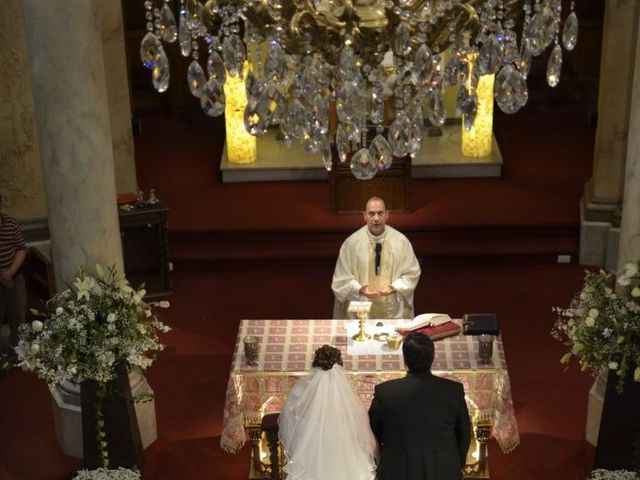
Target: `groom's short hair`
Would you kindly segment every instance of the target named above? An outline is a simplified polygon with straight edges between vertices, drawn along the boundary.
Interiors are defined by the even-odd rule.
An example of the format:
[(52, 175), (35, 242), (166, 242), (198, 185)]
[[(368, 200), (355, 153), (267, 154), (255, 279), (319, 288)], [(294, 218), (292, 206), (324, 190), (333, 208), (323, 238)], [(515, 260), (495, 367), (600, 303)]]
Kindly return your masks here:
[(403, 354), (405, 363), (410, 373), (425, 373), (430, 371), (434, 359), (435, 351), (434, 342), (428, 336), (414, 332), (407, 335), (403, 342)]

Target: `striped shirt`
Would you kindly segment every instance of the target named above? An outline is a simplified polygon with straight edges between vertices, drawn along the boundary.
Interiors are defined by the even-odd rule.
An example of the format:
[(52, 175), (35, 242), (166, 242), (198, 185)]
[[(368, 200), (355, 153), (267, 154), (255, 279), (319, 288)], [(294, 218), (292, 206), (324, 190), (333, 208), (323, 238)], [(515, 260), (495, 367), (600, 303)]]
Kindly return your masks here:
[(14, 218), (0, 213), (0, 271), (3, 270), (9, 269), (13, 263), (17, 251), (26, 249), (26, 245), (23, 234), (18, 223)]

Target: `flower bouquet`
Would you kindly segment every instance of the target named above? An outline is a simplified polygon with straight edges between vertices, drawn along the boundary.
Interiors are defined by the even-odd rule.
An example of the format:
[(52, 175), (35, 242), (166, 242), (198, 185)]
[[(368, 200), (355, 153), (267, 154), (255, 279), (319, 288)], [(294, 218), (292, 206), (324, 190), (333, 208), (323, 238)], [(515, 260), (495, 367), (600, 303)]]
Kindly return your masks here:
[[(637, 261), (626, 265), (622, 274), (616, 279), (615, 274), (601, 270), (597, 272), (587, 272), (582, 289), (576, 294), (567, 308), (554, 308), (559, 316), (552, 330), (553, 336), (566, 344), (570, 350), (561, 359), (562, 364), (567, 364), (575, 357), (583, 370), (591, 370), (595, 376), (605, 368), (615, 372), (618, 377), (617, 389), (621, 393), (628, 372), (633, 372), (634, 380), (640, 382), (640, 266)], [(620, 288), (616, 291), (616, 282)]]
[(47, 301), (43, 312), (31, 310), (36, 319), (21, 326), (19, 342), (15, 350), (21, 367), (34, 373), (54, 388), (63, 381), (70, 381), (81, 385), (84, 459), (87, 467), (108, 467), (110, 460), (109, 437), (114, 437), (115, 425), (126, 426), (126, 430), (131, 432), (131, 439), (118, 439), (118, 448), (114, 448), (117, 466), (139, 465), (140, 456), (138, 427), (131, 420), (136, 418), (127, 413), (138, 399), (132, 398), (127, 372), (142, 371), (151, 365), (157, 354), (164, 348), (157, 335), (170, 329), (156, 317), (153, 307), (168, 308), (169, 302), (144, 302), (144, 288), (135, 289), (112, 267), (106, 271), (97, 264), (95, 277), (81, 269), (70, 285)]
[(96, 276), (92, 276), (81, 270), (68, 288), (58, 293), (47, 302), (43, 312), (31, 310), (36, 319), (21, 326), (19, 343), (15, 349), (22, 368), (33, 372), (53, 387), (65, 380), (80, 383), (85, 380), (94, 380), (100, 383), (105, 383), (114, 378), (116, 364), (123, 363), (129, 371), (136, 369), (143, 370), (151, 365), (155, 357), (164, 347), (159, 341), (158, 332), (166, 332), (170, 329), (162, 323), (153, 312), (153, 307), (168, 308), (169, 302), (146, 303), (143, 299), (146, 292), (142, 289), (134, 290), (124, 278), (120, 277), (114, 267), (106, 271), (98, 264)]

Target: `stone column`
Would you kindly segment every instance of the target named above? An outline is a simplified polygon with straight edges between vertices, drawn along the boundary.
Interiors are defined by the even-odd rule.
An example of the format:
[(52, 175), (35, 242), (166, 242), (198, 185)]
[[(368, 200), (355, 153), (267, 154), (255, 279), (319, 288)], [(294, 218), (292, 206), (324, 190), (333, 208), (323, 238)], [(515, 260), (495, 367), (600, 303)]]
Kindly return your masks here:
[[(624, 186), (621, 225), (618, 230), (619, 241), (611, 242), (609, 248), (615, 251), (616, 255), (610, 262), (614, 264), (607, 263), (608, 268), (621, 271), (626, 262), (638, 259), (640, 255), (640, 139), (639, 135), (632, 134), (624, 141), (624, 176), (622, 180)], [(636, 30), (633, 35), (634, 42), (632, 46), (629, 60), (631, 72), (627, 79), (629, 92), (627, 108), (619, 114), (627, 116), (628, 132), (638, 132), (640, 128), (640, 36)], [(607, 380), (607, 372), (603, 372), (596, 380), (589, 394), (586, 438), (593, 446), (597, 444)]]
[(599, 87), (598, 120), (593, 165), (593, 175), (586, 185), (580, 208), (581, 216), (580, 264), (597, 265), (612, 269), (616, 269), (620, 219), (620, 209), (622, 201), (629, 118), (632, 79), (634, 70), (639, 8), (640, 2), (636, 0), (608, 0), (606, 3)]
[[(66, 0), (62, 2), (47, 0), (24, 0), (24, 15), (31, 70), (33, 96), (48, 209), (52, 256), (57, 286), (69, 281), (81, 266), (93, 269), (95, 264), (114, 265), (123, 273), (123, 261), (117, 207), (109, 108), (107, 98), (100, 23), (96, 0)], [(82, 454), (82, 443), (79, 398), (73, 388), (66, 386), (54, 394), (54, 413), (58, 438), (65, 452), (74, 455)], [(153, 415), (153, 432), (140, 432), (149, 442), (149, 433), (155, 438), (155, 410), (152, 402), (142, 405), (147, 415)], [(143, 418), (145, 413), (137, 408), (137, 414)], [(149, 421), (142, 419), (140, 425), (149, 425)]]
[(635, 68), (630, 106), (629, 131), (635, 133), (629, 136), (627, 148), (624, 190), (624, 198), (619, 247), (618, 270), (622, 269), (625, 263), (636, 260), (640, 258), (640, 137), (638, 133), (640, 129), (640, 34), (637, 34), (637, 41), (634, 60)]
[[(117, 193), (130, 192), (135, 192), (137, 188), (133, 138), (132, 134), (130, 93), (122, 7), (122, 0), (98, 0), (97, 4), (100, 22), (108, 105), (109, 109), (116, 188)], [(144, 10), (141, 3), (139, 9)]]
[(47, 200), (52, 253), (57, 285), (64, 285), (82, 265), (92, 267), (98, 262), (107, 266), (114, 264), (122, 273), (123, 262), (117, 209), (109, 111), (107, 100), (101, 36), (96, 6), (93, 0), (70, 0), (63, 2), (51, 2), (47, 0), (26, 0), (24, 4), (26, 30), (29, 47), (34, 102)]

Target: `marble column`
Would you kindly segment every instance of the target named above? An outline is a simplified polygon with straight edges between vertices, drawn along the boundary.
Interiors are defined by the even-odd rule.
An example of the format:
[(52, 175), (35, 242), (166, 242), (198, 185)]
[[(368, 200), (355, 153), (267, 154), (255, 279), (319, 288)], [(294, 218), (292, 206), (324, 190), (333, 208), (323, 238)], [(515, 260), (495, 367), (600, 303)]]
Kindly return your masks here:
[(622, 269), (625, 263), (640, 259), (640, 136), (636, 133), (640, 131), (640, 34), (637, 35), (635, 54), (635, 70), (632, 89), (629, 125), (629, 131), (635, 133), (629, 136), (627, 146), (624, 191), (624, 197), (619, 248), (618, 270)]
[(580, 208), (581, 218), (580, 263), (590, 265), (598, 265), (614, 270), (617, 263), (617, 248), (619, 236), (620, 209), (622, 201), (629, 119), (632, 80), (634, 72), (636, 42), (640, 1), (636, 0), (608, 0), (606, 4), (599, 86), (598, 122), (593, 163), (593, 176), (586, 184)]
[[(631, 134), (628, 139), (626, 151), (626, 161), (624, 183), (624, 199), (623, 203), (619, 245), (617, 271), (622, 271), (625, 263), (640, 260), (640, 137), (636, 134)], [(606, 387), (606, 374), (601, 374), (590, 392), (588, 408), (587, 438), (593, 445), (597, 444), (599, 430), (603, 407), (604, 394)], [(635, 70), (631, 83), (632, 84), (630, 104), (629, 127), (629, 132), (640, 132), (640, 34), (637, 34), (634, 57)]]
[(2, 70), (0, 77), (0, 194), (3, 198), (2, 211), (21, 219), (46, 217), (46, 207), (35, 120), (33, 113), (33, 102), (31, 88), (31, 78), (28, 65), (27, 44), (25, 37), (22, 0), (0, 0), (0, 63)]
[[(106, 266), (115, 265), (122, 273), (123, 261), (117, 208), (110, 119), (103, 56), (100, 20), (96, 0), (66, 0), (62, 2), (47, 0), (24, 0), (24, 14), (32, 81), (33, 97), (48, 210), (52, 257), (57, 285), (62, 285), (73, 277), (81, 266), (92, 270), (97, 262)], [(63, 388), (53, 398), (57, 433), (64, 452), (78, 456), (82, 445), (79, 397), (73, 388)], [(155, 408), (151, 401), (144, 407), (153, 418), (153, 438), (155, 438)], [(148, 425), (147, 419), (140, 419), (141, 426)]]
[[(606, 265), (611, 269), (621, 271), (625, 263), (640, 258), (640, 137), (636, 135), (628, 135), (625, 144), (624, 153), (623, 202), (621, 214), (621, 224), (619, 230), (619, 241), (609, 247), (616, 251), (616, 263), (612, 265)], [(640, 132), (640, 36), (637, 30), (634, 34), (634, 43), (631, 50), (631, 73), (628, 79), (629, 96), (627, 109), (625, 114), (628, 118), (628, 132)], [(603, 373), (596, 380), (589, 394), (586, 438), (594, 447), (597, 443), (607, 379), (607, 374)]]
[(27, 39), (29, 44), (33, 94), (46, 192), (53, 260), (57, 286), (69, 281), (81, 266), (93, 267), (97, 263), (113, 265), (123, 272), (123, 262), (117, 209), (109, 111), (107, 100), (100, 28), (95, 0), (68, 0), (64, 2), (53, 2), (46, 0), (24, 0)]
[(97, 4), (102, 36), (102, 45), (111, 131), (113, 156), (115, 171), (116, 191), (120, 193), (137, 191), (137, 186), (131, 118), (131, 104), (122, 5), (121, 0), (97, 0)]

